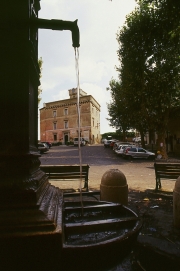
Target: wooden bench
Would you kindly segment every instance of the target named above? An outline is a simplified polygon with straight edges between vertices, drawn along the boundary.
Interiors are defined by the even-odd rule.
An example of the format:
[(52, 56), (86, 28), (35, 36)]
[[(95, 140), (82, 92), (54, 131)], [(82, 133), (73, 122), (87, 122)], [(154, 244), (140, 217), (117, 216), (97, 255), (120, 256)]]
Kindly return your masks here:
[(41, 165), (40, 168), (43, 171), (47, 174), (49, 180), (58, 181), (75, 181), (79, 180), (80, 182), (81, 178), (84, 182), (84, 187), (88, 192), (88, 183), (89, 165), (84, 165), (83, 163), (82, 168), (82, 172), (80, 172), (80, 165)]
[(156, 189), (161, 189), (161, 179), (163, 179), (176, 180), (180, 175), (180, 163), (169, 163), (161, 162), (163, 163), (157, 162), (154, 163), (154, 164), (156, 179)]

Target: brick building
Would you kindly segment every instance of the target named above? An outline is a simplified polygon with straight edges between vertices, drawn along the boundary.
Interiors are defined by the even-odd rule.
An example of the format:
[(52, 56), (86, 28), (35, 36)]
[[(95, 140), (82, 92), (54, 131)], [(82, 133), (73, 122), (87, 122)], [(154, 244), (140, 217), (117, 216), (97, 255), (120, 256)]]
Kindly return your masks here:
[[(77, 102), (77, 89), (74, 88), (69, 90), (69, 99), (61, 100), (52, 102), (44, 103), (44, 107), (40, 109), (40, 141), (61, 142), (64, 144), (68, 142), (73, 141), (74, 137), (78, 137), (78, 125)], [(90, 144), (95, 144), (101, 142), (100, 129), (100, 106), (98, 102), (91, 95), (87, 95), (87, 93), (80, 89), (80, 95), (79, 99), (80, 103), (80, 133), (81, 137), (85, 138)]]

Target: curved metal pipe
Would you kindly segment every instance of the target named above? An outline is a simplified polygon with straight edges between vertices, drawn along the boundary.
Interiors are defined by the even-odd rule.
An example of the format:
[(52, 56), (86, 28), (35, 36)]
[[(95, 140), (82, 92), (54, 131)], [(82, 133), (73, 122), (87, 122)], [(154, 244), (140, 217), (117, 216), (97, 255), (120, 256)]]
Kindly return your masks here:
[(66, 21), (53, 19), (50, 20), (38, 18), (36, 19), (31, 20), (31, 25), (32, 25), (38, 28), (44, 29), (61, 30), (59, 31), (66, 30), (70, 30), (72, 33), (72, 46), (76, 48), (80, 46), (80, 36), (79, 29), (77, 23), (78, 20), (73, 21), (75, 22), (70, 21)]

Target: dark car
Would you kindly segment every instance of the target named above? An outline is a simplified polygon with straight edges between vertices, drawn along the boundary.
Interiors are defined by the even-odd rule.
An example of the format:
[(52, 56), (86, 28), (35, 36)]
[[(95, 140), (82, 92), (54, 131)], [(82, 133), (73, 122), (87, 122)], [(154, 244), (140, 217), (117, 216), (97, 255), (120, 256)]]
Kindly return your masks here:
[(52, 143), (48, 142), (42, 142), (40, 143), (45, 143), (50, 149), (52, 147)]
[(49, 149), (49, 148), (46, 143), (44, 143), (40, 142), (39, 144), (38, 142), (38, 152), (40, 153), (44, 153), (48, 151)]
[(149, 152), (149, 151), (139, 147), (134, 147), (135, 146), (131, 147), (126, 147), (123, 151), (122, 157), (123, 155), (123, 157), (128, 159), (131, 160), (133, 158), (138, 158), (153, 159), (151, 160), (155, 159), (155, 153)]

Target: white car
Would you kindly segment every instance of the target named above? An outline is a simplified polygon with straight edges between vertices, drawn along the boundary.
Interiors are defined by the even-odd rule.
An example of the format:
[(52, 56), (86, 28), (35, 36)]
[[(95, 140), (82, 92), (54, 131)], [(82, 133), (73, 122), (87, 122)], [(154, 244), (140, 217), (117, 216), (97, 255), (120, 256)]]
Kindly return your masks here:
[(109, 140), (105, 139), (104, 143), (104, 147), (110, 147), (110, 145), (112, 141), (113, 140)]
[[(80, 146), (85, 146), (86, 144), (86, 142), (84, 138), (80, 137)], [(78, 137), (75, 137), (74, 140), (74, 146), (78, 146), (79, 145), (79, 141)]]
[(141, 143), (141, 137), (135, 137), (134, 139), (133, 137), (133, 142), (139, 143), (140, 141)]
[(155, 153), (153, 153), (140, 147), (130, 146), (126, 147), (123, 151), (122, 157), (123, 155), (123, 157), (128, 159), (131, 160), (134, 158), (138, 158), (153, 159), (151, 160), (155, 159)]
[(113, 147), (113, 151), (114, 151), (120, 146), (118, 145), (122, 145), (121, 142), (117, 141), (117, 143), (116, 141)]
[(129, 145), (119, 145), (115, 151), (116, 154), (120, 156), (122, 156), (123, 152), (123, 151), (125, 148), (131, 146)]

